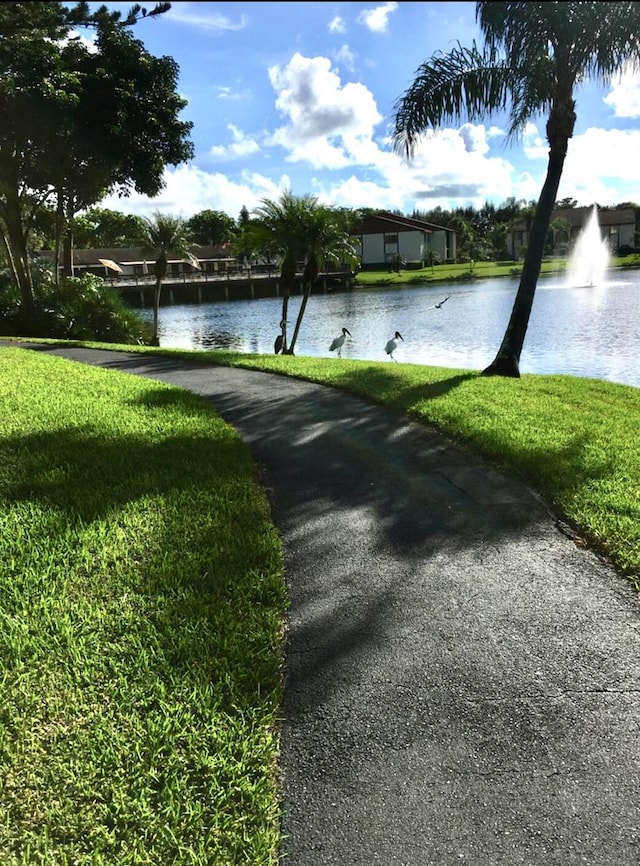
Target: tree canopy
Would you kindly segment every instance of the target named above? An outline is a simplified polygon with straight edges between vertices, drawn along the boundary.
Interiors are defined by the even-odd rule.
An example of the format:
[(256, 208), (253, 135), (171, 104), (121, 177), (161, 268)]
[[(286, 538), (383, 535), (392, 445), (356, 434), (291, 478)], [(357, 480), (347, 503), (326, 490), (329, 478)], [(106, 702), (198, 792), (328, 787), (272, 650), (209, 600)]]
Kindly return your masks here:
[[(0, 228), (14, 278), (27, 308), (34, 300), (28, 257), (28, 240), (35, 206), (51, 199), (55, 200), (59, 235), (71, 230), (75, 213), (101, 200), (110, 191), (126, 196), (133, 190), (152, 197), (162, 190), (164, 166), (182, 163), (194, 155), (189, 136), (192, 124), (178, 117), (187, 103), (177, 93), (178, 66), (171, 57), (154, 58), (130, 32), (130, 25), (146, 17), (162, 14), (171, 4), (159, 4), (149, 13), (134, 5), (126, 17), (101, 7), (91, 15), (85, 2), (68, 9), (60, 3), (0, 4), (0, 111), (4, 119), (0, 131)], [(95, 29), (95, 51), (90, 51), (71, 31), (79, 25)], [(68, 260), (71, 252), (71, 237), (69, 233)]]
[(195, 214), (187, 220), (187, 226), (196, 244), (203, 245), (221, 245), (232, 241), (236, 232), (236, 225), (235, 220), (223, 212), (210, 209), (206, 209)]

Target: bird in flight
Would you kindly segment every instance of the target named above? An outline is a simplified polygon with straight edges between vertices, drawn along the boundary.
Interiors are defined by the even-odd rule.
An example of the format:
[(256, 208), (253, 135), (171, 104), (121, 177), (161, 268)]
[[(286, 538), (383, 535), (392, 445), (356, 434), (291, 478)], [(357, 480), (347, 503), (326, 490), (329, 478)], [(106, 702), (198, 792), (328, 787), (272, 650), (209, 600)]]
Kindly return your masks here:
[(385, 351), (393, 361), (397, 360), (393, 357), (393, 353), (396, 349), (398, 345), (398, 340), (404, 340), (401, 334), (397, 331), (396, 331), (393, 338), (387, 342), (385, 347)]
[(346, 335), (352, 336), (347, 328), (343, 327), (340, 336), (334, 338), (329, 347), (329, 351), (333, 351), (337, 350), (338, 357), (341, 357), (341, 351), (346, 339)]
[(451, 296), (447, 296), (442, 300), (434, 305), (435, 310), (436, 309), (440, 309), (449, 298)]

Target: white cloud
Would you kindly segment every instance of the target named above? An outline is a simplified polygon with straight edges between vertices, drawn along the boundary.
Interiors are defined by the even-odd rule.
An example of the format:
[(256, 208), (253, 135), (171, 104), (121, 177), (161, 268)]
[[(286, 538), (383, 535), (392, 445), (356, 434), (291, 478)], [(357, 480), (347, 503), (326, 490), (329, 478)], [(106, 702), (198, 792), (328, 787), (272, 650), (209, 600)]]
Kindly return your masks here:
[(402, 192), (400, 198), (424, 209), (436, 206), (447, 208), (469, 204), (480, 208), (488, 198), (506, 198), (512, 194), (513, 180), (513, 167), (509, 161), (501, 157), (487, 157), (486, 129), (481, 125), (466, 124), (460, 129), (445, 128), (425, 136), (419, 141), (412, 160), (408, 161), (398, 158), (398, 165), (392, 173), (387, 172), (387, 180)]
[(342, 168), (354, 161), (354, 153), (362, 142), (368, 142), (372, 140), (375, 125), (381, 121), (373, 96), (365, 86), (359, 83), (342, 84), (340, 78), (331, 68), (330, 62), (326, 57), (306, 58), (296, 53), (285, 67), (274, 66), (269, 69), (269, 76), (277, 96), (275, 106), (289, 121), (287, 125), (276, 130), (269, 143), (278, 145), (289, 151), (288, 159), (295, 161), (307, 161), (315, 168)]
[(482, 125), (476, 125), (469, 123), (465, 123), (459, 130), (459, 134), (463, 141), (465, 146), (465, 150), (470, 153), (475, 153), (486, 154), (489, 149), (485, 127)]
[(347, 180), (331, 185), (328, 189), (318, 192), (318, 198), (322, 203), (331, 205), (356, 208), (365, 207), (372, 207), (390, 209), (402, 208), (402, 198), (398, 191), (388, 186), (351, 175)]
[(211, 147), (209, 152), (211, 156), (221, 158), (235, 158), (248, 156), (256, 153), (260, 150), (260, 146), (256, 140), (246, 137), (244, 133), (231, 123), (226, 126), (231, 131), (234, 141), (229, 145), (216, 145)]
[(343, 19), (339, 16), (335, 16), (328, 24), (328, 28), (329, 32), (342, 34), (346, 33), (347, 28), (345, 23)]
[[(640, 130), (607, 130), (593, 127), (570, 139), (557, 198), (572, 197), (584, 206), (597, 202), (602, 205), (611, 205), (626, 201), (638, 200), (640, 193), (640, 162), (636, 156), (640, 151)], [(524, 134), (524, 154), (528, 160), (539, 162), (541, 175), (546, 170), (549, 147), (547, 142), (539, 133), (535, 126), (530, 124)], [(535, 197), (539, 194), (542, 184), (542, 179)]]
[(603, 99), (604, 103), (613, 107), (615, 117), (622, 117), (633, 118), (640, 117), (640, 72), (634, 72), (629, 69), (615, 79), (611, 85), (611, 92)]
[(213, 89), (217, 90), (217, 98), (221, 100), (243, 100), (249, 97), (250, 95), (249, 91), (245, 89), (241, 91), (234, 91), (231, 87), (219, 85)]
[(565, 195), (574, 197), (586, 205), (595, 202), (603, 205), (616, 204), (622, 201), (640, 201), (640, 161), (637, 156), (640, 151), (640, 130), (607, 130), (591, 128), (570, 140), (561, 185)]
[(71, 30), (66, 38), (60, 40), (60, 44), (65, 45), (71, 40), (78, 41), (86, 48), (88, 52), (93, 54), (98, 52), (94, 39), (88, 37), (82, 33), (74, 30)]
[(388, 24), (389, 15), (397, 10), (398, 6), (398, 2), (388, 2), (380, 6), (373, 8), (364, 10), (358, 15), (357, 22), (363, 24), (373, 32), (386, 32)]
[[(167, 20), (195, 27), (200, 30), (204, 30), (222, 32), (243, 30), (247, 25), (247, 16), (241, 15), (239, 20), (233, 21), (226, 16), (214, 10), (208, 11), (214, 4), (207, 4), (207, 8), (201, 3), (180, 2), (171, 4), (171, 9), (166, 14)], [(207, 12), (203, 14), (205, 7)]]
[(345, 68), (351, 72), (353, 72), (355, 67), (355, 54), (350, 50), (349, 46), (345, 44), (338, 51), (334, 56), (335, 62), (341, 63)]
[(103, 200), (99, 206), (127, 213), (148, 216), (157, 211), (187, 218), (205, 209), (221, 210), (235, 219), (244, 205), (251, 211), (262, 198), (278, 199), (284, 189), (289, 189), (291, 185), (289, 177), (283, 174), (278, 182), (257, 173), (244, 173), (239, 183), (233, 182), (224, 174), (206, 172), (192, 165), (184, 165), (173, 169), (166, 168), (164, 172), (165, 189), (153, 200), (133, 192), (128, 198), (120, 198), (114, 195)]

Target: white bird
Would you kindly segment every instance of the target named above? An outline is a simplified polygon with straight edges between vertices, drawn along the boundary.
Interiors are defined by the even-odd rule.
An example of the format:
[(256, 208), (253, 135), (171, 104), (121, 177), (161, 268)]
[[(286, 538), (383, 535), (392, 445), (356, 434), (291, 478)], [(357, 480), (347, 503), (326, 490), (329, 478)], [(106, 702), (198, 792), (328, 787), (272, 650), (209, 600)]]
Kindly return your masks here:
[(402, 335), (397, 331), (396, 331), (393, 338), (387, 342), (385, 347), (385, 351), (390, 357), (393, 361), (397, 360), (393, 357), (393, 353), (396, 349), (398, 345), (398, 339), (403, 340), (404, 342)]
[(346, 339), (346, 335), (352, 336), (347, 328), (343, 327), (341, 335), (333, 339), (329, 348), (329, 351), (333, 351), (337, 350), (338, 357), (341, 357), (341, 351)]

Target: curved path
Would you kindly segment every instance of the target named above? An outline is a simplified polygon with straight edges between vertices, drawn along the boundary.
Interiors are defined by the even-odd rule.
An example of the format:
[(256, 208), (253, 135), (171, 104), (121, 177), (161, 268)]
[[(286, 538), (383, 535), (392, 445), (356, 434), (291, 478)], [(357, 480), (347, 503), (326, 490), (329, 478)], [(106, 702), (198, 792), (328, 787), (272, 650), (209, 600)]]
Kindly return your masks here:
[(283, 536), (291, 604), (281, 761), (285, 809), (283, 866), (453, 866), (517, 866), (638, 866), (640, 855), (640, 606), (637, 593), (598, 558), (574, 543), (532, 493), (456, 447), (436, 433), (337, 390), (255, 371), (192, 365), (160, 357), (73, 348), (36, 347), (53, 354), (175, 384), (203, 396), (239, 432), (263, 470), (262, 481), (269, 492), (274, 522)]

